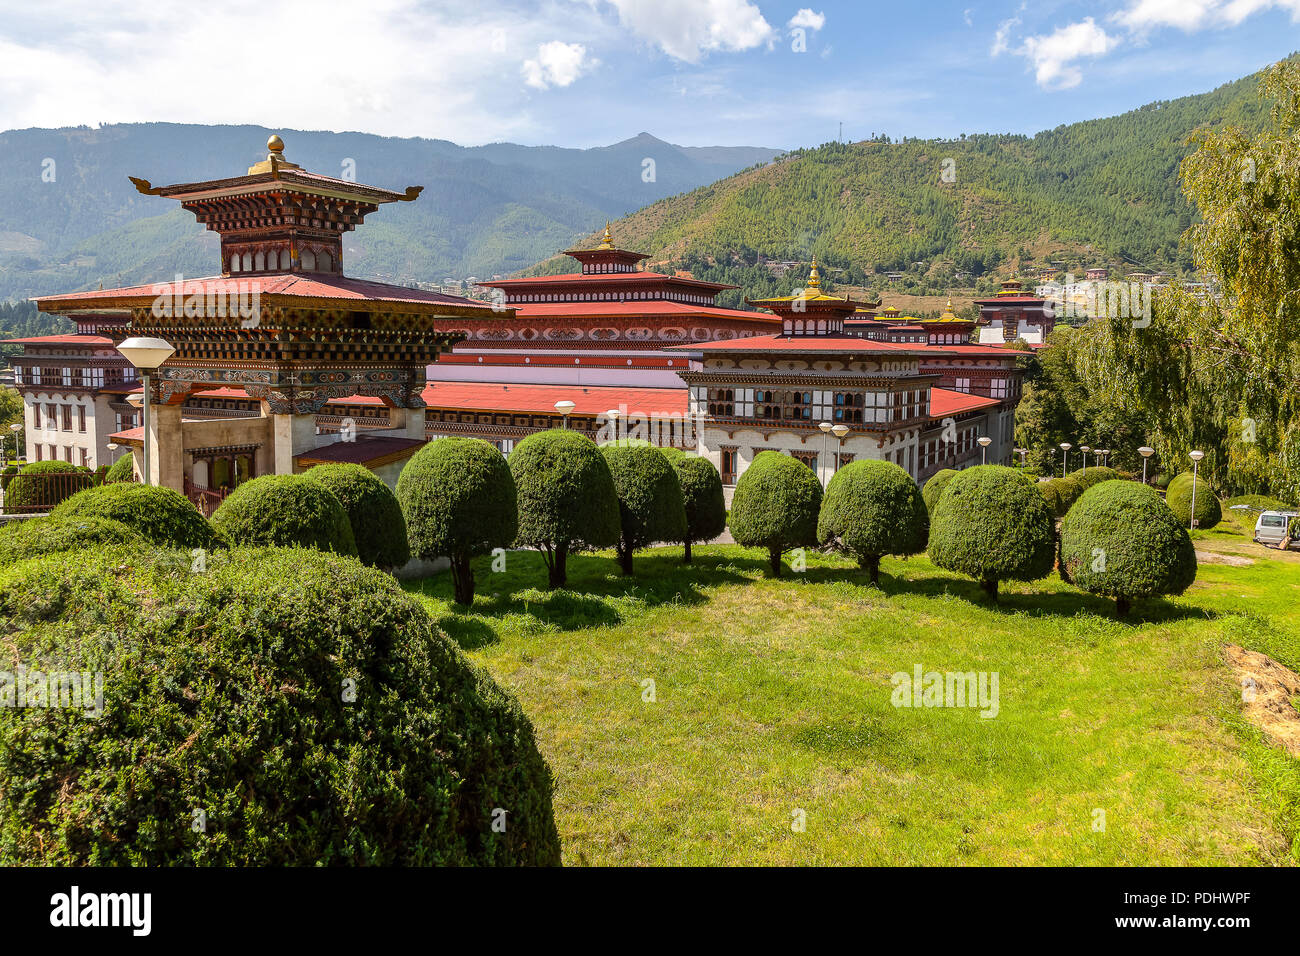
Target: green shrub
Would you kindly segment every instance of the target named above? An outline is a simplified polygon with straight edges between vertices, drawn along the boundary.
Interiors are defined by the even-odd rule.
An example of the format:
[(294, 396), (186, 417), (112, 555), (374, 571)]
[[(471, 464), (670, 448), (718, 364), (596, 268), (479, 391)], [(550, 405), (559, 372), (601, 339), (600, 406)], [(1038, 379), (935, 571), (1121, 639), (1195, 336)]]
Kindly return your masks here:
[(1055, 517), (1063, 517), (1066, 509), (1063, 503), (1060, 483), (1061, 479), (1053, 479), (1036, 483), (1035, 488), (1041, 494), (1049, 509)]
[(1203, 530), (1215, 527), (1222, 519), (1222, 512), (1219, 500), (1206, 482), (1198, 479), (1194, 483), (1189, 476), (1187, 481), (1175, 480), (1170, 486), (1166, 496), (1166, 502), (1173, 513), (1185, 527), (1191, 527), (1193, 489), (1195, 492), (1195, 511), (1196, 527)]
[(1120, 479), (1120, 473), (1114, 469), (1106, 466), (1093, 466), (1075, 471), (1072, 476), (1081, 487), (1081, 493), (1087, 490), (1103, 481)]
[(359, 559), (369, 566), (391, 570), (405, 565), (410, 559), (406, 524), (395, 494), (376, 474), (363, 466), (355, 464), (338, 463), (313, 466), (301, 476), (307, 480), (316, 482), (334, 494), (342, 505), (351, 527)]
[(939, 567), (975, 578), (989, 595), (996, 599), (1000, 580), (1034, 581), (1052, 571), (1055, 559), (1055, 539), (1054, 518), (1041, 493), (1024, 482), (1012, 469), (989, 464), (964, 470), (950, 482), (932, 514), (928, 552), (933, 562)]
[(729, 517), (729, 527), (737, 545), (767, 549), (773, 576), (781, 576), (781, 554), (796, 548), (815, 546), (822, 493), (821, 485), (811, 468), (793, 457), (772, 451), (758, 453), (737, 481)]
[(4, 505), (6, 513), (44, 512), (52, 509), (62, 501), (83, 489), (91, 487), (93, 482), (89, 472), (68, 462), (51, 460), (32, 463), (22, 467), (16, 476), (11, 478), (5, 492)]
[(1167, 492), (1171, 492), (1178, 488), (1186, 486), (1189, 487), (1193, 479), (1193, 472), (1184, 472), (1175, 476), (1171, 479), (1166, 487)]
[(308, 480), (302, 475), (266, 475), (241, 484), (223, 500), (212, 517), (212, 526), (233, 545), (259, 545), (298, 546), (356, 556), (357, 548), (347, 514), (338, 498), (320, 483)]
[(648, 444), (605, 444), (600, 450), (609, 468), (618, 499), (621, 533), (615, 549), (624, 575), (632, 575), (634, 552), (656, 542), (682, 542), (686, 535), (686, 518), (682, 491), (675, 469), (661, 450)]
[(7, 522), (0, 526), (0, 566), (45, 554), (80, 550), (108, 545), (122, 545), (141, 549), (149, 547), (149, 541), (142, 535), (118, 521), (96, 516), (70, 517), (50, 515), (27, 520)]
[(693, 543), (711, 541), (726, 530), (727, 514), (723, 485), (718, 470), (707, 458), (683, 453), (680, 449), (663, 449), (677, 475), (682, 493), (686, 518), (686, 533), (684, 543), (684, 563), (691, 563)]
[(929, 514), (923, 495), (909, 475), (895, 463), (871, 460), (856, 460), (840, 468), (830, 480), (819, 512), (818, 539), (823, 545), (830, 544), (855, 558), (860, 566), (868, 570), (873, 584), (878, 580), (880, 559), (884, 555), (911, 555), (925, 551), (928, 536)]
[(1058, 516), (1063, 517), (1077, 501), (1086, 490), (1080, 481), (1074, 476), (1068, 476), (1061, 479), (1054, 479), (1057, 484), (1062, 509)]
[(1229, 510), (1236, 506), (1244, 506), (1248, 510), (1253, 512), (1272, 511), (1293, 511), (1297, 510), (1295, 506), (1283, 502), (1278, 499), (1256, 494), (1248, 494), (1233, 497), (1223, 501), (1220, 508), (1225, 511)]
[(1164, 473), (1156, 475), (1154, 482), (1155, 487), (1162, 489), (1167, 489), (1171, 481), (1171, 476)]
[(552, 589), (566, 584), (567, 554), (581, 549), (611, 547), (619, 541), (621, 532), (618, 498), (607, 462), (594, 442), (577, 432), (562, 429), (533, 433), (518, 443), (508, 459), (516, 490), (519, 522), (518, 544), (539, 549), (548, 568), (548, 584)]
[(118, 482), (127, 482), (136, 480), (134, 470), (134, 456), (130, 452), (121, 456), (109, 467), (104, 480), (109, 483)]
[(1300, 517), (1291, 518), (1288, 524), (1288, 538), (1293, 541), (1300, 540)]
[(429, 442), (406, 464), (398, 478), (397, 499), (404, 514), (411, 552), (425, 561), (444, 556), (450, 560), (456, 602), (467, 606), (473, 602), (475, 584), (471, 563), (472, 557), (511, 546), (518, 531), (517, 495), (510, 469), (500, 452), (484, 440), (448, 437)]
[(1187, 531), (1155, 490), (1131, 481), (1111, 480), (1095, 485), (1082, 496), (1066, 517), (1061, 528), (1060, 561), (1061, 577), (1087, 592), (1116, 598), (1118, 614), (1126, 614), (1134, 600), (1161, 595), (1183, 593), (1195, 579), (1197, 567), (1195, 551)]
[[(18, 563), (0, 572), (0, 624), (20, 660), (58, 660), (62, 669), (102, 674), (102, 707), (97, 720), (69, 708), (0, 708), (0, 864), (8, 866), (242, 866), (558, 864), (561, 852), (552, 812), (552, 778), (518, 702), (468, 661), (389, 575), (332, 555), (289, 549), (218, 551), (202, 574), (166, 575), (130, 549), (110, 549), (71, 563), (54, 556)], [(207, 817), (203, 830), (190, 827), (197, 809)]]
[(925, 484), (922, 490), (923, 499), (927, 509), (932, 511), (947, 485), (959, 472), (953, 469), (942, 469), (934, 474)]
[(54, 509), (52, 515), (65, 518), (103, 517), (119, 522), (136, 531), (155, 545), (191, 549), (198, 548), (209, 549), (222, 543), (211, 526), (184, 495), (170, 488), (130, 483), (114, 483), (82, 491), (68, 499)]
[(19, 466), (16, 464), (10, 464), (0, 470), (0, 494), (3, 494), (7, 489), (9, 484), (13, 477), (19, 473)]

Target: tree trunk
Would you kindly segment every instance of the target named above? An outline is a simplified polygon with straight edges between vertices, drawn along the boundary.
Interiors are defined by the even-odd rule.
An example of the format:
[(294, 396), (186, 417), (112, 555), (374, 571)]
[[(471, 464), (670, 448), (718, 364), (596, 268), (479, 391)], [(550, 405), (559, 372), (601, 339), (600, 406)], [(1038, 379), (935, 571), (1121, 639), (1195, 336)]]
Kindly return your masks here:
[(984, 580), (980, 582), (980, 586), (995, 604), (998, 599), (998, 582), (995, 578), (994, 580)]
[(568, 545), (567, 542), (555, 545), (552, 553), (551, 560), (548, 566), (548, 588), (552, 590), (564, 587), (567, 583), (567, 571), (566, 567), (567, 559)]
[(861, 565), (868, 571), (870, 583), (874, 585), (878, 583), (880, 564), (881, 559), (879, 555), (866, 555), (862, 560)]
[(770, 547), (769, 550), (770, 563), (774, 577), (780, 578), (782, 569), (782, 553), (780, 549), (776, 547)]
[(616, 553), (624, 576), (633, 576), (633, 551), (630, 545), (624, 541), (620, 541), (616, 549)]
[(692, 560), (691, 541), (688, 539), (684, 541), (684, 554), (683, 563), (690, 564)]
[(1117, 616), (1125, 616), (1131, 611), (1131, 603), (1129, 599), (1122, 597), (1116, 598), (1116, 606)]
[(468, 606), (472, 605), (475, 591), (475, 583), (471, 565), (471, 561), (468, 555), (453, 555), (450, 559), (450, 563), (453, 583), (454, 599), (457, 604)]

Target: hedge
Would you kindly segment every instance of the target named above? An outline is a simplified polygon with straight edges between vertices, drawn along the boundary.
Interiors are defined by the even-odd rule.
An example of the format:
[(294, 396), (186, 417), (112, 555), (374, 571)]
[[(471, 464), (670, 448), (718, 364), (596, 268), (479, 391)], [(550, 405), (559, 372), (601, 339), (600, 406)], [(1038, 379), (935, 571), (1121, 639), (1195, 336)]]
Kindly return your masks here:
[(232, 544), (298, 546), (353, 556), (357, 555), (356, 543), (347, 514), (338, 498), (320, 483), (311, 481), (300, 475), (266, 475), (241, 484), (223, 500), (212, 517), (212, 526)]
[(517, 494), (510, 469), (500, 452), (484, 440), (447, 437), (428, 443), (408, 462), (398, 477), (397, 498), (404, 516), (411, 554), (426, 560), (446, 556), (450, 562), (456, 603), (467, 605), (473, 602), (475, 583), (470, 559), (495, 549), (510, 547), (518, 532)]
[(736, 483), (728, 524), (737, 545), (767, 549), (772, 575), (780, 577), (782, 553), (796, 548), (816, 546), (817, 528), (823, 490), (813, 470), (799, 460), (776, 451), (765, 451), (757, 454)]
[(687, 530), (683, 494), (675, 469), (661, 450), (648, 444), (614, 444), (603, 445), (600, 450), (609, 468), (618, 500), (621, 532), (615, 549), (624, 576), (633, 574), (633, 556), (636, 551), (658, 542), (676, 542), (685, 540)]
[(110, 483), (117, 482), (127, 482), (136, 480), (134, 470), (134, 456), (129, 452), (119, 457), (108, 469), (105, 475), (105, 481)]
[(70, 708), (0, 708), (0, 864), (12, 866), (253, 866), (558, 864), (561, 850), (552, 810), (553, 780), (518, 702), (465, 658), (419, 605), (385, 573), (336, 556), (298, 549), (219, 551), (202, 574), (161, 575), (130, 549), (105, 549), (73, 564), (51, 555), (0, 570), (0, 624), (23, 661), (56, 660), (64, 670), (102, 675), (102, 703), (97, 720)]
[(121, 545), (139, 549), (148, 548), (150, 543), (143, 535), (118, 521), (96, 516), (57, 516), (51, 515), (20, 521), (7, 522), (0, 526), (0, 566), (45, 554), (75, 551), (106, 545)]
[(1095, 485), (1104, 481), (1121, 479), (1120, 473), (1114, 469), (1107, 466), (1093, 466), (1088, 468), (1078, 469), (1071, 476), (1078, 482), (1084, 492)]
[(410, 560), (406, 524), (395, 494), (375, 473), (358, 464), (337, 463), (314, 466), (302, 474), (303, 478), (321, 485), (338, 499), (347, 516), (359, 559), (367, 565), (389, 570), (402, 567)]
[(12, 477), (5, 489), (4, 506), (6, 514), (49, 511), (62, 501), (81, 490), (92, 487), (93, 478), (89, 470), (63, 461), (52, 460), (31, 463), (22, 467), (16, 476)]
[(872, 583), (878, 582), (880, 558), (884, 555), (913, 555), (925, 550), (928, 538), (929, 512), (921, 492), (907, 472), (894, 463), (871, 460), (857, 460), (842, 467), (831, 479), (821, 505), (818, 523), (818, 540), (852, 556), (869, 572)]
[(65, 518), (102, 517), (119, 522), (136, 531), (149, 541), (158, 546), (192, 549), (197, 548), (210, 549), (221, 544), (219, 537), (210, 525), (184, 495), (170, 488), (132, 483), (113, 483), (79, 492), (54, 509), (52, 515)]
[(692, 545), (697, 542), (706, 542), (715, 539), (726, 530), (727, 514), (723, 484), (717, 468), (706, 457), (686, 454), (679, 449), (669, 448), (664, 450), (677, 475), (682, 493), (686, 519), (686, 533), (684, 541), (684, 564), (692, 561)]

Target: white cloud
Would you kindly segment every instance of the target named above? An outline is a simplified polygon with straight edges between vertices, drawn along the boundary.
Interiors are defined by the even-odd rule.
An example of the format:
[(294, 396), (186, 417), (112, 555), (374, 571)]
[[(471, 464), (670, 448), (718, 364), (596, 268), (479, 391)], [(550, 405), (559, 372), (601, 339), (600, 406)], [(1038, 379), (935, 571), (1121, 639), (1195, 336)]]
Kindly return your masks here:
[(538, 46), (536, 57), (525, 61), (520, 68), (528, 86), (540, 89), (551, 87), (567, 87), (577, 80), (579, 76), (597, 66), (599, 61), (588, 57), (586, 47), (582, 44), (551, 41)]
[(1160, 27), (1173, 27), (1189, 33), (1212, 27), (1235, 26), (1256, 13), (1272, 9), (1289, 10), (1294, 20), (1300, 20), (1300, 0), (1136, 0), (1125, 9), (1111, 16), (1111, 20), (1137, 33), (1144, 33)]
[(994, 42), (989, 53), (993, 58), (1008, 50), (1009, 46), (1009, 36), (1012, 30), (1020, 24), (1021, 20), (1016, 16), (1000, 23), (996, 31)]
[(801, 8), (787, 23), (788, 28), (805, 28), (817, 31), (822, 29), (826, 20), (824, 13), (818, 13), (809, 8)]
[(717, 51), (735, 52), (752, 49), (771, 41), (774, 31), (757, 6), (747, 0), (606, 0), (618, 11), (620, 23), (626, 28), (657, 46), (671, 57), (691, 63), (698, 62), (703, 55)]
[(1118, 38), (1111, 37), (1089, 17), (1081, 21), (1058, 29), (1049, 35), (1028, 37), (1016, 52), (1028, 58), (1035, 68), (1035, 78), (1039, 86), (1052, 90), (1072, 88), (1082, 81), (1082, 72), (1074, 62), (1082, 58), (1101, 56), (1113, 49), (1119, 42)]
[(963, 21), (967, 27), (973, 27), (972, 11), (969, 7), (963, 10)]

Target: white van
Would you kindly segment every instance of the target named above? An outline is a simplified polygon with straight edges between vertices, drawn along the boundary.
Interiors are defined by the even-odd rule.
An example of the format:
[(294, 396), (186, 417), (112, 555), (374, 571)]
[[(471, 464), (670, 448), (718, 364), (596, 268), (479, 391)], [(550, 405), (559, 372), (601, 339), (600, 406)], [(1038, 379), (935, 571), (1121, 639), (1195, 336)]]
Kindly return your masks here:
[(1296, 512), (1264, 511), (1258, 516), (1254, 534), (1254, 541), (1268, 546), (1277, 547), (1287, 536), (1287, 531), (1290, 520), (1298, 516)]

